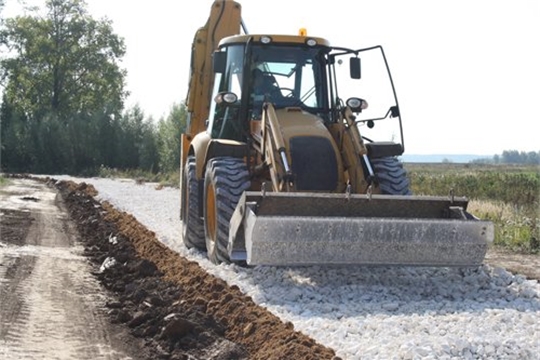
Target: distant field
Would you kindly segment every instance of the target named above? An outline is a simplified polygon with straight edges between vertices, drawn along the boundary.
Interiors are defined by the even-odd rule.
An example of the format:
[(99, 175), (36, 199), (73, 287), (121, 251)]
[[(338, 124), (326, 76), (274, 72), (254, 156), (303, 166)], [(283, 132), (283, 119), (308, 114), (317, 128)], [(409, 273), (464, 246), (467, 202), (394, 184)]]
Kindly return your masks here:
[(439, 163), (404, 163), (409, 176), (413, 193), (419, 195), (447, 195), (452, 192), (457, 196), (465, 196), (471, 199), (469, 211), (480, 218), (493, 221), (496, 227), (495, 244), (507, 247), (515, 251), (521, 251), (529, 253), (540, 253), (540, 168), (536, 166), (509, 165), (465, 164)]

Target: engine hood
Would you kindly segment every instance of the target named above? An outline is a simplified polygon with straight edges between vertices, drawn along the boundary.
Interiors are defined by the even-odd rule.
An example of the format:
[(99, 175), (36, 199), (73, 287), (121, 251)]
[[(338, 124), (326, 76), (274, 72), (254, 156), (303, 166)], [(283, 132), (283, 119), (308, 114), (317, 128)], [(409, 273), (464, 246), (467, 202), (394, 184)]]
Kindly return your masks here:
[(276, 114), (278, 118), (284, 140), (288, 143), (291, 138), (299, 136), (307, 137), (324, 137), (333, 142), (333, 139), (331, 135), (320, 117), (304, 111), (300, 108), (296, 107), (287, 107), (289, 108), (277, 109)]

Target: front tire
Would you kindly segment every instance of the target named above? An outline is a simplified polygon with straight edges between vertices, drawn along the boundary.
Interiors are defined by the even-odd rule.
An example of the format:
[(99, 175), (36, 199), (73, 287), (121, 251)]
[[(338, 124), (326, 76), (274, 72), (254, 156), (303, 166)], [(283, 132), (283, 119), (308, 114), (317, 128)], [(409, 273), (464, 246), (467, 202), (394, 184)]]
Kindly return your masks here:
[(405, 169), (403, 169), (403, 164), (395, 157), (384, 157), (380, 158), (370, 159), (373, 170), (377, 177), (382, 194), (395, 195), (411, 195), (410, 186)]
[(204, 191), (204, 226), (207, 252), (209, 258), (213, 263), (218, 264), (222, 262), (228, 263), (230, 260), (227, 249), (229, 234), (230, 220), (238, 202), (243, 192), (248, 189), (250, 185), (248, 169), (242, 159), (229, 157), (218, 157), (210, 160), (206, 169)]
[(204, 234), (204, 224), (200, 214), (200, 194), (199, 183), (196, 176), (196, 160), (194, 156), (188, 156), (183, 173), (182, 194), (181, 213), (182, 211), (182, 236), (184, 244), (189, 248), (194, 247), (203, 250), (205, 249), (206, 245)]

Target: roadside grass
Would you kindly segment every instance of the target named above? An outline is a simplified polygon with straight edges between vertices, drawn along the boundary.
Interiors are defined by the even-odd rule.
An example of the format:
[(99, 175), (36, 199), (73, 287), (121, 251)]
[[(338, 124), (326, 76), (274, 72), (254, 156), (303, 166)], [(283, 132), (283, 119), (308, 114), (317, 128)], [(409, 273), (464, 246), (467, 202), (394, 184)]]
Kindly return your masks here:
[(478, 164), (405, 164), (411, 184), (411, 190), (418, 195), (436, 195), (443, 196), (453, 193), (457, 196), (465, 196), (471, 200), (468, 210), (479, 218), (492, 221), (495, 225), (495, 245), (502, 246), (517, 252), (534, 253), (540, 253), (540, 169), (536, 166), (491, 165)]
[(1, 173), (0, 175), (0, 187), (3, 186), (7, 185), (8, 181)]

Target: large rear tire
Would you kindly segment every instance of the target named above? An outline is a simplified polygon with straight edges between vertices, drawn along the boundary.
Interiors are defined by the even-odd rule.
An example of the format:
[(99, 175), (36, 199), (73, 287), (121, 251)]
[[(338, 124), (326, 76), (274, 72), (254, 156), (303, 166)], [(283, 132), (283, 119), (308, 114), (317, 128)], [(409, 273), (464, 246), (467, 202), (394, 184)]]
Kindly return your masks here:
[(213, 263), (218, 264), (222, 262), (228, 263), (230, 260), (227, 249), (229, 233), (230, 220), (238, 202), (243, 192), (248, 189), (250, 185), (248, 169), (242, 159), (230, 157), (218, 157), (210, 160), (206, 169), (204, 191), (204, 227), (208, 257)]
[(395, 195), (411, 195), (410, 186), (405, 169), (403, 169), (403, 164), (395, 157), (384, 157), (380, 158), (370, 159), (373, 170), (377, 177), (382, 194)]
[(183, 173), (182, 194), (181, 213), (182, 211), (182, 236), (184, 244), (189, 248), (193, 247), (204, 250), (206, 246), (204, 234), (204, 224), (200, 214), (200, 194), (199, 183), (196, 176), (196, 161), (194, 156), (188, 156)]

